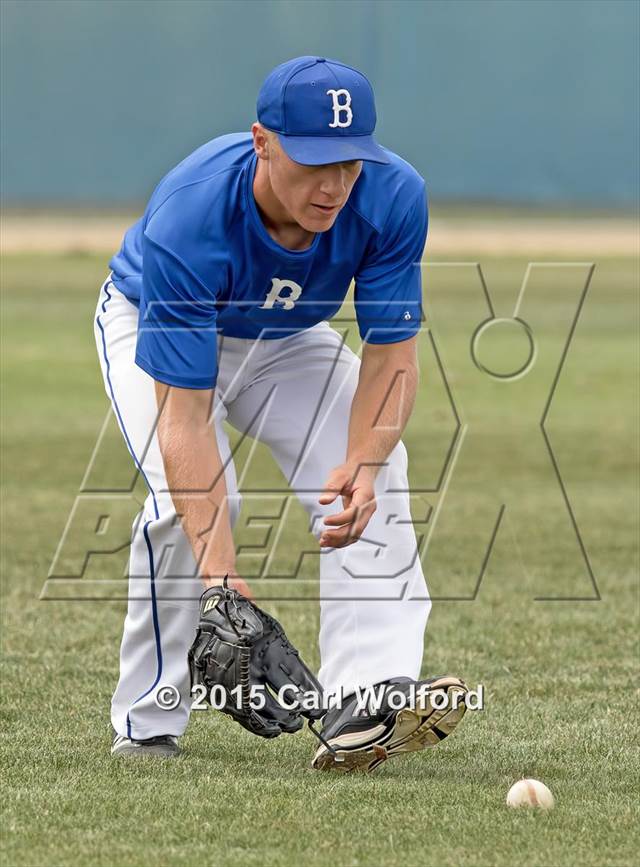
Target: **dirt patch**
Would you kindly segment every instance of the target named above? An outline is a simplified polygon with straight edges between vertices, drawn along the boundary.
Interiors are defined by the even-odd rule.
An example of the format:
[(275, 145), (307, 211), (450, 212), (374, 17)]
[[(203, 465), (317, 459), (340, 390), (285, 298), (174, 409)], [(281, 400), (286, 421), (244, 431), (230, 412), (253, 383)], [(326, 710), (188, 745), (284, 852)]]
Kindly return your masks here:
[(529, 254), (579, 255), (592, 257), (596, 255), (637, 255), (640, 248), (640, 234), (637, 222), (632, 219), (616, 218), (595, 220), (591, 219), (575, 219), (506, 217), (501, 219), (480, 219), (476, 221), (444, 218), (431, 224), (427, 250), (436, 256), (454, 254), (462, 250), (497, 256)]
[[(629, 217), (592, 217), (560, 218), (554, 215), (529, 217), (519, 215), (483, 216), (481, 212), (468, 216), (432, 215), (427, 248), (429, 257), (438, 257), (465, 254), (481, 254), (498, 256), (540, 254), (595, 256), (600, 255), (638, 255), (640, 248), (640, 234), (637, 220)], [(21, 212), (4, 214), (0, 234), (0, 247), (3, 253), (65, 253), (86, 252), (113, 253), (119, 248), (124, 232), (140, 215), (129, 213), (75, 213), (50, 211), (33, 213)]]

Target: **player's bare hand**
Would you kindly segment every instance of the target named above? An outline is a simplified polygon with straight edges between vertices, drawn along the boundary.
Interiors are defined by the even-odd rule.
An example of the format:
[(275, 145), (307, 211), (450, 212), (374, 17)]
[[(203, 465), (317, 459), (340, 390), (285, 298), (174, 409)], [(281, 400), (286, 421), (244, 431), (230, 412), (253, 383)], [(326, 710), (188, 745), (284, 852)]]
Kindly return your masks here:
[(319, 498), (319, 504), (327, 505), (335, 501), (338, 496), (342, 497), (343, 511), (324, 518), (324, 524), (328, 529), (323, 530), (320, 539), (320, 547), (329, 547), (338, 548), (345, 547), (358, 541), (377, 507), (374, 488), (375, 472), (372, 468), (345, 463), (333, 469), (324, 487), (324, 492)]
[(245, 580), (235, 572), (228, 572), (230, 573), (219, 574), (207, 576), (203, 578), (203, 582), (207, 588), (222, 584), (226, 574), (227, 576), (227, 583), (229, 587), (234, 589), (250, 600), (255, 601), (254, 596), (249, 586)]

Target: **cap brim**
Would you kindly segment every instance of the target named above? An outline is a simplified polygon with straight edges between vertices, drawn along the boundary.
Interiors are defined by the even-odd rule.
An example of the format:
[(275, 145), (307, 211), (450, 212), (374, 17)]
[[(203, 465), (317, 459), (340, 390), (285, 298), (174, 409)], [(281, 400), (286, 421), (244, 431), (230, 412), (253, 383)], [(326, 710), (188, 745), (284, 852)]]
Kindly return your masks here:
[(356, 160), (362, 160), (384, 164), (388, 164), (389, 160), (384, 149), (369, 135), (348, 137), (344, 136), (331, 137), (327, 136), (289, 136), (278, 133), (278, 138), (284, 150), (291, 159), (303, 165), (321, 165)]

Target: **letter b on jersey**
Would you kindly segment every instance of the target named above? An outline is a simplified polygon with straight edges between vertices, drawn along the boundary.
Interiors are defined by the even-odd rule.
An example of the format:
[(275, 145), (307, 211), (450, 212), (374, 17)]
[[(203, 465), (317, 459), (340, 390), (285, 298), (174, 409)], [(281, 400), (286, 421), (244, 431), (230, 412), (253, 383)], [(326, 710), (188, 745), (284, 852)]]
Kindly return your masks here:
[(277, 278), (272, 278), (272, 285), (270, 290), (261, 309), (272, 309), (277, 302), (282, 305), (285, 309), (289, 310), (294, 308), (295, 302), (300, 296), (302, 292), (302, 287), (294, 281)]

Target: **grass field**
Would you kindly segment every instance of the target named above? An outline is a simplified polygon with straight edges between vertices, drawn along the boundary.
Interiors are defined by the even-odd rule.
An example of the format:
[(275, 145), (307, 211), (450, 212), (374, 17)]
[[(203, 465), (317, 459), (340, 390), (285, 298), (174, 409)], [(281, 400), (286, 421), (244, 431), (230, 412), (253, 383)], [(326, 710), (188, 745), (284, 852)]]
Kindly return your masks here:
[[(472, 595), (498, 507), (506, 503), (506, 512), (475, 600), (435, 602), (427, 634), (424, 673), (451, 672), (486, 687), (485, 711), (468, 714), (458, 732), (437, 749), (389, 762), (370, 777), (319, 775), (308, 767), (314, 744), (310, 733), (263, 743), (212, 711), (194, 716), (177, 762), (116, 763), (109, 758), (109, 698), (115, 684), (124, 602), (39, 601), (50, 565), (107, 410), (90, 325), (99, 285), (105, 274), (104, 255), (13, 254), (5, 257), (2, 277), (3, 347), (3, 863), (10, 865), (287, 865), (371, 865), (624, 865), (636, 863), (638, 842), (637, 625), (637, 263), (632, 257), (596, 258), (596, 268), (545, 424), (601, 598), (590, 581), (539, 427), (587, 272), (586, 266), (536, 270), (521, 314), (534, 328), (539, 353), (529, 376), (513, 382), (493, 381), (469, 363), (469, 341), (475, 325), (488, 316), (473, 266), (427, 268), (428, 315), (465, 434), (446, 499), (438, 482), (455, 426), (431, 342), (424, 338), (419, 402), (405, 437), (411, 459), (411, 481), (433, 516), (420, 532), (435, 526), (424, 568), (435, 597)], [(482, 259), (497, 316), (510, 316), (528, 260), (523, 258)], [(304, 653), (317, 665), (317, 602), (305, 598), (270, 603)], [(543, 779), (555, 794), (557, 807), (548, 814), (506, 809), (507, 788), (522, 775)], [(508, 330), (480, 347), (483, 363), (507, 371), (521, 359), (523, 335)], [(267, 454), (251, 473), (256, 492), (278, 480)], [(291, 558), (308, 537), (299, 514), (291, 521)], [(115, 443), (110, 469), (126, 473), (127, 454)], [(535, 601), (540, 596), (590, 597), (589, 601)], [(450, 261), (473, 261), (473, 251), (464, 250)], [(94, 569), (109, 571), (106, 557)]]

